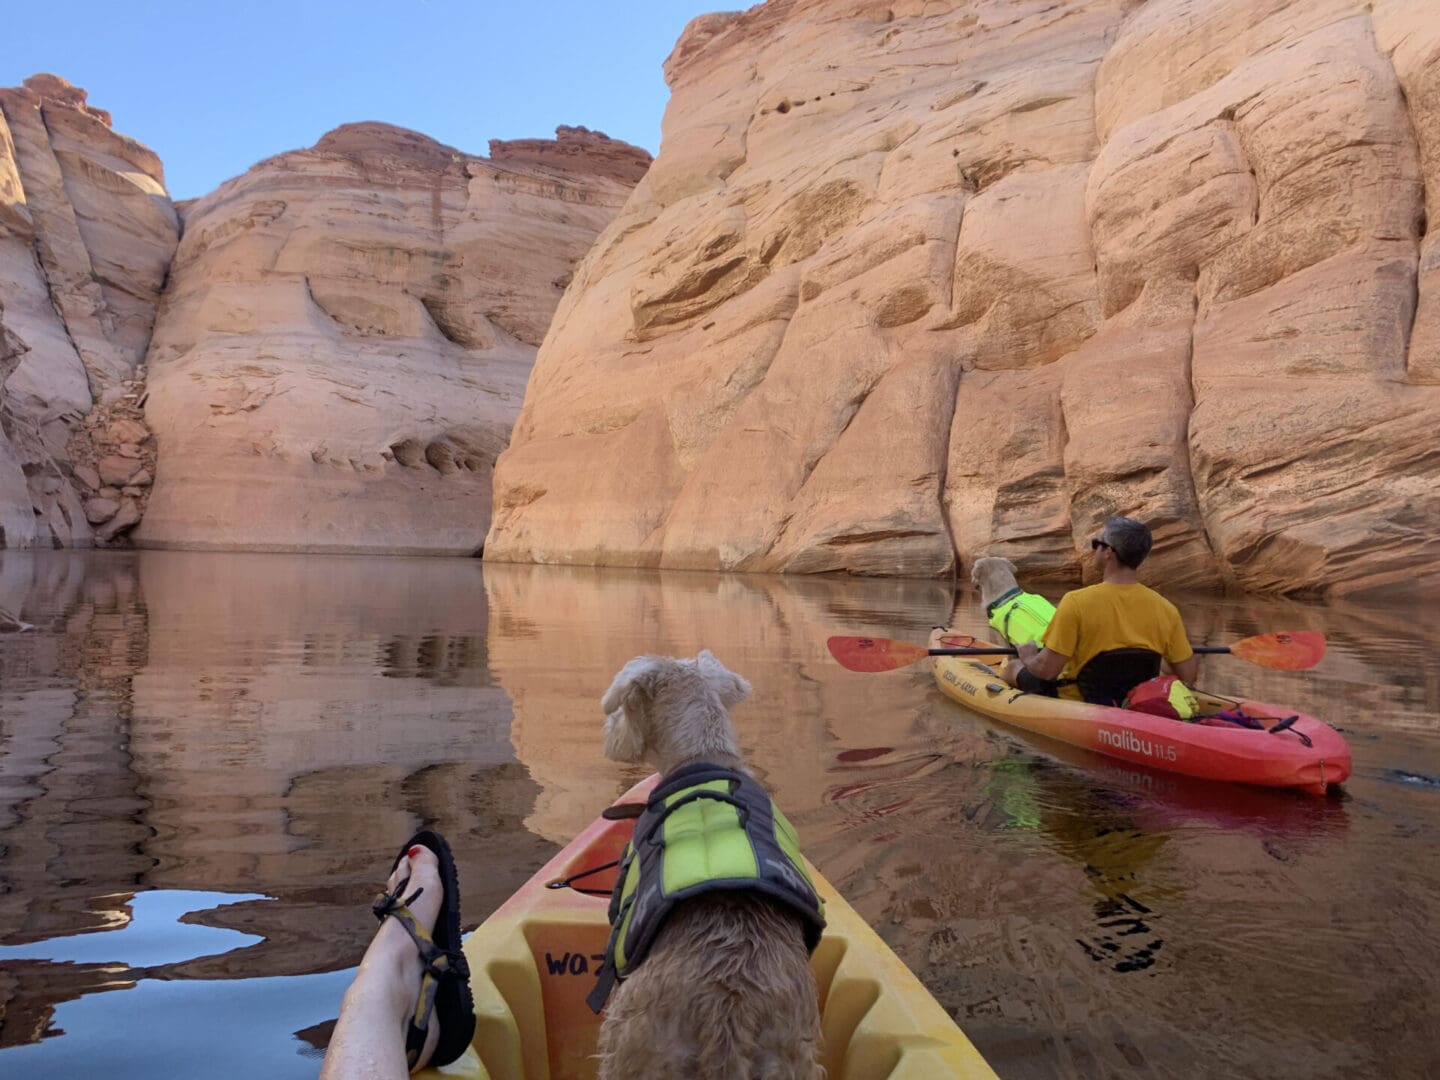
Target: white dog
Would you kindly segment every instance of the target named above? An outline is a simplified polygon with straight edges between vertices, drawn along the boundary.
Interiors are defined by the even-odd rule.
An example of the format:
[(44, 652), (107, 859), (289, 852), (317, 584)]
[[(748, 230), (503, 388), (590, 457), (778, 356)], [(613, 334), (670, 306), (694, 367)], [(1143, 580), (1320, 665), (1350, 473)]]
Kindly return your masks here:
[(971, 576), (972, 582), (979, 590), (988, 623), (1010, 644), (1017, 645), (1023, 642), (1043, 642), (1044, 633), (1056, 608), (1042, 596), (1021, 590), (1016, 577), (1014, 564), (1008, 559), (1000, 557), (985, 557), (974, 560)]
[[(664, 776), (639, 821), (611, 905), (612, 937), (593, 1004), (597, 1009), (613, 984), (600, 1036), (600, 1080), (820, 1080), (818, 995), (808, 956), (823, 926), (823, 912), (793, 844), (793, 831), (744, 767), (727, 710), (750, 694), (750, 684), (705, 650), (694, 659), (642, 656), (626, 664), (603, 697), (605, 754), (614, 760), (651, 763)], [(717, 829), (745, 829), (755, 851), (750, 869), (725, 865), (715, 886), (706, 878), (677, 897), (660, 888), (662, 859), (668, 881), (703, 863), (715, 874), (716, 847), (696, 858), (694, 849)], [(617, 940), (629, 934), (621, 943), (629, 970), (619, 970)], [(754, 887), (734, 875), (754, 872)]]

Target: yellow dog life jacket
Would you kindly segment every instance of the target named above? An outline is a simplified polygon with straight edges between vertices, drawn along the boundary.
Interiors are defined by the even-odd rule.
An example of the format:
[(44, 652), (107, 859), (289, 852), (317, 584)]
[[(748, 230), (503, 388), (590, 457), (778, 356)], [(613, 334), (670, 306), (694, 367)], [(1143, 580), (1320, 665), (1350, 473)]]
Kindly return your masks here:
[(641, 963), (670, 912), (679, 902), (704, 893), (722, 890), (758, 891), (787, 905), (803, 919), (806, 948), (813, 952), (825, 927), (824, 908), (805, 867), (794, 828), (760, 785), (743, 773), (700, 762), (677, 770), (657, 785), (637, 822), (620, 864), (619, 881), (611, 897), (609, 912), (611, 932), (596, 986), (586, 1001), (598, 1014), (617, 979), (626, 978)]
[(1037, 594), (1023, 592), (1017, 588), (1008, 592), (987, 606), (986, 611), (989, 625), (1003, 636), (1013, 646), (1027, 641), (1040, 644), (1056, 609), (1048, 600)]

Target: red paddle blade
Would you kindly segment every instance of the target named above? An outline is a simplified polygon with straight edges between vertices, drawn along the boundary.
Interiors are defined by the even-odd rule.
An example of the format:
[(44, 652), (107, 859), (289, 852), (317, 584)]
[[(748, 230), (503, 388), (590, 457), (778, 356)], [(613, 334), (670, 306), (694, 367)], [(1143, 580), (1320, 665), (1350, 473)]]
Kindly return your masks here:
[(1304, 670), (1314, 667), (1323, 658), (1327, 641), (1322, 633), (1313, 631), (1292, 631), (1261, 634), (1236, 641), (1230, 648), (1231, 653), (1257, 665), (1278, 670)]
[(928, 656), (927, 647), (893, 639), (846, 636), (832, 636), (826, 641), (829, 650), (836, 660), (847, 669), (859, 672), (876, 673), (898, 669)]

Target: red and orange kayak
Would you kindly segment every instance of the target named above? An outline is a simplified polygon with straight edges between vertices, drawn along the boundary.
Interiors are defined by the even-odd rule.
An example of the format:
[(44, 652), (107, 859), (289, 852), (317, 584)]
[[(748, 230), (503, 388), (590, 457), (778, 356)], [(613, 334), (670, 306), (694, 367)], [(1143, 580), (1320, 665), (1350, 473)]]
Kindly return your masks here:
[[(1186, 722), (1118, 708), (1028, 694), (1005, 683), (999, 671), (1007, 657), (998, 653), (992, 656), (933, 656), (934, 677), (941, 691), (961, 704), (1006, 723), (1113, 758), (1194, 777), (1271, 787), (1298, 788), (1318, 795), (1347, 779), (1351, 771), (1351, 752), (1341, 733), (1317, 718), (1274, 705), (1226, 698), (1200, 690), (1194, 691), (1202, 713), (1241, 712), (1260, 721), (1265, 729)], [(938, 628), (931, 633), (929, 648), (983, 647), (995, 644)], [(1268, 730), (1295, 716), (1294, 720), (1272, 733)]]

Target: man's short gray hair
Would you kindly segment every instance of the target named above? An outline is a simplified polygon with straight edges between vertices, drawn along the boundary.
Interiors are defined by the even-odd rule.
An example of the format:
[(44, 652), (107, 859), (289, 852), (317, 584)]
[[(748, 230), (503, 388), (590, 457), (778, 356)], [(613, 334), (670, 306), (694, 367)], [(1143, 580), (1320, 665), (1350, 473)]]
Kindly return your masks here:
[(1153, 540), (1151, 532), (1145, 524), (1133, 518), (1118, 516), (1105, 518), (1104, 530), (1107, 541), (1121, 563), (1133, 569), (1138, 568), (1151, 551)]

